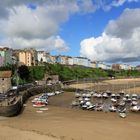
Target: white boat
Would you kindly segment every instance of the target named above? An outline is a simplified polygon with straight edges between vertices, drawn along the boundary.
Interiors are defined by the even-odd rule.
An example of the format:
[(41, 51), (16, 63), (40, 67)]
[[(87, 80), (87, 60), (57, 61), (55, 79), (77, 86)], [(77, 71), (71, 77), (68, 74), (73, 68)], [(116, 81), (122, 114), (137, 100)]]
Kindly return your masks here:
[(84, 98), (85, 101), (90, 101), (90, 99), (88, 98)]
[(113, 102), (117, 102), (118, 101), (114, 98), (111, 98), (112, 103)]
[(81, 97), (81, 94), (80, 93), (76, 93), (75, 96), (77, 98)]
[(98, 94), (97, 93), (93, 93), (93, 95), (92, 95), (94, 98), (97, 97)]
[(45, 104), (33, 104), (33, 107), (38, 107), (36, 108), (45, 107)]
[(125, 107), (123, 108), (119, 108), (118, 111), (120, 113), (125, 113), (126, 112), (126, 108)]
[(35, 111), (38, 113), (43, 113), (43, 111), (39, 110)]
[(113, 92), (111, 95), (112, 98), (115, 98), (116, 96)]
[(138, 98), (138, 95), (136, 94), (132, 94), (132, 98)]
[(140, 107), (138, 106), (133, 106), (129, 109), (133, 112), (138, 112), (140, 109)]
[(56, 96), (57, 95), (61, 93), (60, 91), (55, 91)]
[(132, 101), (131, 106), (135, 106), (139, 103), (137, 101)]
[(70, 105), (74, 106), (78, 106), (79, 104), (80, 103), (76, 101), (72, 101), (72, 104)]
[(87, 105), (85, 103), (83, 106), (82, 104), (82, 109), (87, 109)]
[(128, 98), (131, 96), (128, 94), (126, 94), (125, 97)]
[(50, 92), (49, 94), (48, 92), (48, 96), (54, 96), (56, 94), (54, 92)]
[(126, 113), (119, 113), (119, 116), (122, 118), (126, 118)]
[(47, 108), (40, 108), (39, 110), (43, 111), (47, 111), (49, 109)]
[(110, 106), (109, 109), (110, 112), (116, 112), (117, 110), (118, 109), (114, 106)]
[(87, 98), (91, 98), (91, 94), (89, 93), (87, 94), (86, 95)]
[(123, 101), (122, 101), (118, 104), (121, 106), (125, 106), (126, 103)]
[(103, 93), (103, 98), (108, 98), (108, 94), (107, 93)]
[(99, 92), (97, 95), (97, 98), (101, 98), (102, 96)]

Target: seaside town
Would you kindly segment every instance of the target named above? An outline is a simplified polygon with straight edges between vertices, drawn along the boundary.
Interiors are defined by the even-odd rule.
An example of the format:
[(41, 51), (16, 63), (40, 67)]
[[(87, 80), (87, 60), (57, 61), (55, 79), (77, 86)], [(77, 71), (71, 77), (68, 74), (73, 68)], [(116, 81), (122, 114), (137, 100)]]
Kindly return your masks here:
[[(114, 71), (121, 70), (130, 70), (139, 69), (139, 66), (135, 67), (128, 64), (119, 64), (113, 63), (115, 64), (110, 64), (110, 65), (103, 62), (96, 61), (91, 61), (90, 59), (83, 57), (78, 57), (80, 56), (75, 57), (59, 55), (53, 56), (49, 53), (44, 51), (38, 51), (32, 48), (18, 49), (17, 50), (6, 47), (1, 46), (0, 51), (0, 67), (5, 66), (8, 64), (14, 64), (30, 66), (36, 66), (40, 64), (39, 62), (45, 62), (48, 63), (53, 64), (58, 63), (64, 65), (72, 66), (77, 65), (85, 67), (94, 68), (100, 68), (106, 70), (116, 70)], [(44, 63), (40, 63), (42, 64)]]
[(94, 140), (139, 140), (140, 138), (140, 81), (140, 0), (48, 0), (4, 0), (0, 2), (0, 140)]

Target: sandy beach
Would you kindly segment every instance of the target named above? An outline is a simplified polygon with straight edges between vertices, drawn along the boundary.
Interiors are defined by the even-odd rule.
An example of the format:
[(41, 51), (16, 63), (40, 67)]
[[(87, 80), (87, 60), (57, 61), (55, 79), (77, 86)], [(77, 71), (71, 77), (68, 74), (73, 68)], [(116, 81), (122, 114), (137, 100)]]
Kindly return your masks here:
[(50, 97), (49, 101), (48, 110), (41, 113), (37, 113), (38, 108), (33, 108), (31, 101), (33, 97), (30, 98), (26, 104), (25, 108), (19, 116), (8, 118), (0, 117), (0, 140), (57, 140), (112, 140), (139, 140), (140, 135), (139, 131), (140, 127), (139, 117), (140, 119), (140, 113), (128, 113), (128, 116), (124, 119), (119, 117), (118, 113), (114, 113), (108, 112), (108, 113), (93, 111), (88, 111), (82, 110), (75, 108), (71, 108), (70, 104), (74, 97), (74, 93), (67, 92), (53, 97)]

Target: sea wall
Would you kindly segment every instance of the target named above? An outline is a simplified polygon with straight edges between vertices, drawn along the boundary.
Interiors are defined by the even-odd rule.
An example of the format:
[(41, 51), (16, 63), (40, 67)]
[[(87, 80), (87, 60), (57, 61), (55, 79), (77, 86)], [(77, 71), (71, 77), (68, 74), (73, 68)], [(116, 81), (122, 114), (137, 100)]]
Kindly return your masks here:
[(59, 85), (55, 85), (53, 86), (36, 86), (29, 88), (20, 90), (19, 93), (18, 98), (17, 96), (17, 101), (14, 103), (10, 105), (6, 105), (0, 106), (0, 116), (4, 116), (8, 117), (15, 116), (21, 113), (22, 108), (23, 110), (23, 105), (28, 99), (29, 98), (32, 96), (37, 95), (41, 93), (47, 92), (54, 91), (55, 88), (56, 90), (60, 88), (60, 86)]
[(11, 105), (5, 106), (0, 106), (0, 116), (6, 116), (7, 117), (14, 116), (20, 113), (21, 107), (22, 109), (22, 104), (20, 98), (19, 98), (16, 103)]

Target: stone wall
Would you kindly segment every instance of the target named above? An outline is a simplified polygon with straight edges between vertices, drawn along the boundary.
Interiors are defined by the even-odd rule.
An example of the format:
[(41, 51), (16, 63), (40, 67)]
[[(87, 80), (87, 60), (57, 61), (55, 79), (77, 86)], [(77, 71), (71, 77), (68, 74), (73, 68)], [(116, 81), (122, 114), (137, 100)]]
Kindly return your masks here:
[(10, 89), (11, 89), (11, 78), (0, 78), (0, 93), (4, 93)]

